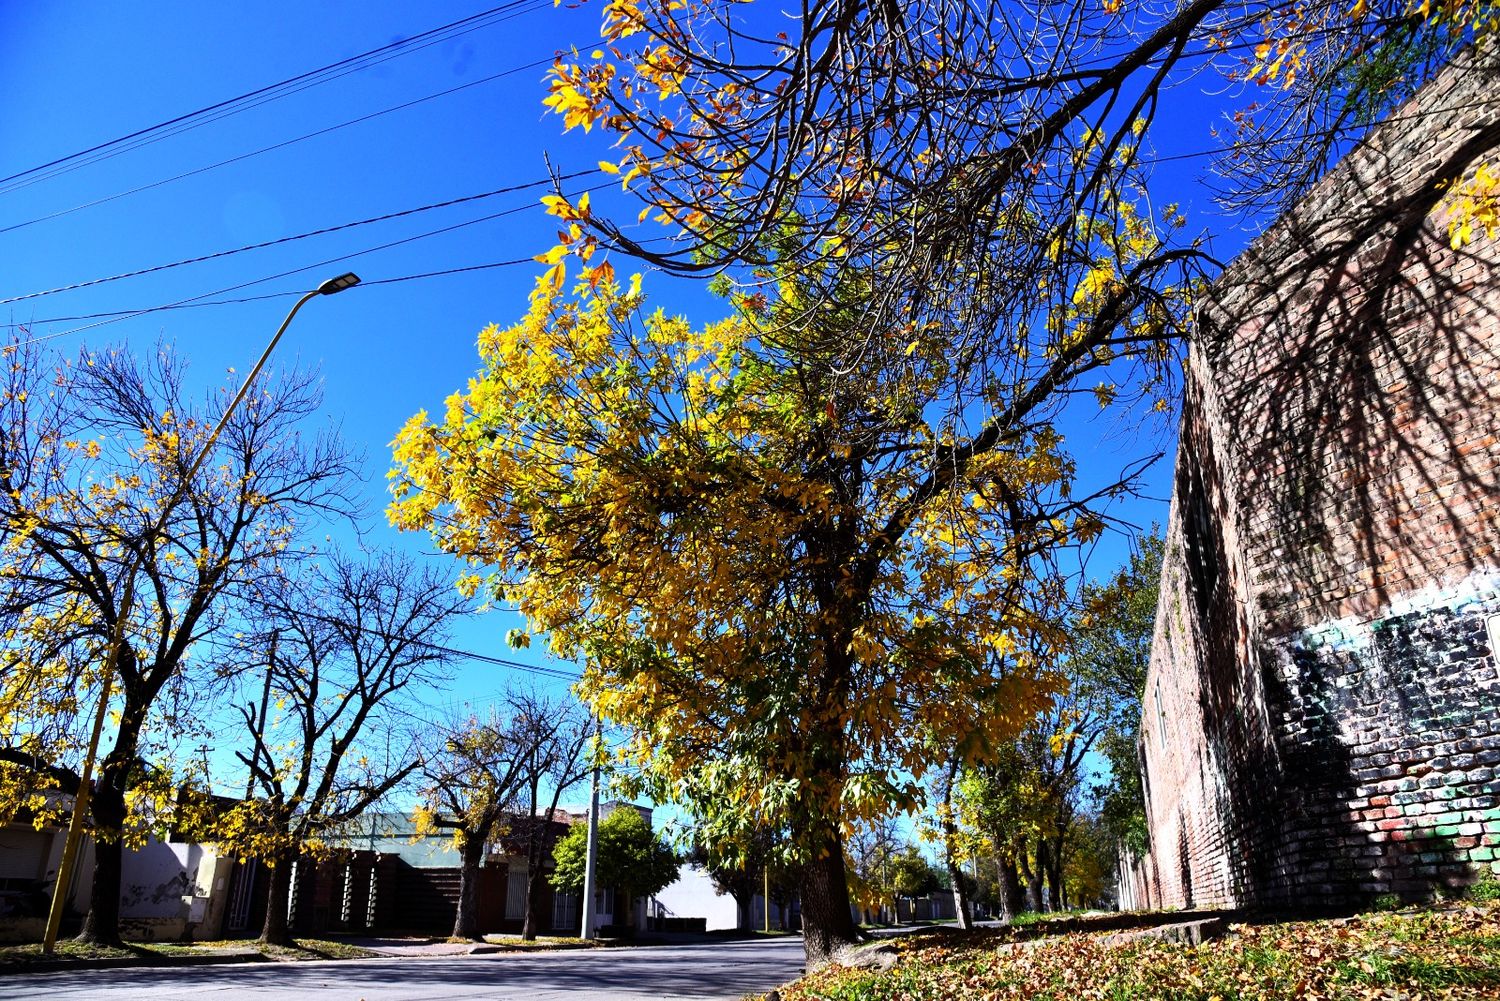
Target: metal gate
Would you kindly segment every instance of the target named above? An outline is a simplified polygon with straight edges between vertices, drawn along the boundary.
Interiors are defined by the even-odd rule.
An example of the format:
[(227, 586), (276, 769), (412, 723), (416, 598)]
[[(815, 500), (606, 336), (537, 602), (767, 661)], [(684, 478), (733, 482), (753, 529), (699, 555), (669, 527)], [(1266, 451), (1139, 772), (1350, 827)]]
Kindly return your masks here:
[(249, 929), (254, 892), (256, 872), (259, 864), (252, 861), (236, 865), (232, 875), (231, 892), (226, 917), (225, 928), (226, 932), (241, 932)]

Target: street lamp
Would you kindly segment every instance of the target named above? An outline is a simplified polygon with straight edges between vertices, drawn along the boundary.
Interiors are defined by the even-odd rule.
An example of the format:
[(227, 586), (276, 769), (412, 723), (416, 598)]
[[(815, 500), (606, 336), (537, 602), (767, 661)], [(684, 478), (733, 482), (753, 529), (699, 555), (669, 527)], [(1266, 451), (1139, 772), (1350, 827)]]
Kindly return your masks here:
[[(51, 954), (54, 950), (82, 831), (83, 819), (87, 811), (92, 773), (113, 684), (115, 670), (133, 597), (133, 581), (145, 551), (143, 545), (126, 571), (120, 611), (116, 619), (107, 655), (100, 700), (78, 786), (63, 853), (59, 863), (43, 944), (43, 954)], [(146, 534), (148, 538), (160, 531), (184, 491), (203, 465), (222, 431), (245, 396), (282, 336), (302, 306), (316, 295), (329, 295), (346, 290), (361, 281), (353, 272), (326, 281), (300, 298), (291, 309), (212, 430), (166, 504), (161, 507), (157, 522)]]
[(359, 283), (360, 279), (355, 273), (348, 273), (325, 281), (315, 290), (317, 294), (330, 295), (342, 291)]

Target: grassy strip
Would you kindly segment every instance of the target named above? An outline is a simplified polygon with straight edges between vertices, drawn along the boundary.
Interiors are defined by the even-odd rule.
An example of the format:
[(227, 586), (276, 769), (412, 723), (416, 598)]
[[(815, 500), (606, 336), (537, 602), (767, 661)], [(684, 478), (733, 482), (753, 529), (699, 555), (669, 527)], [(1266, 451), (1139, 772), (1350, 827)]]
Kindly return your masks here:
[(535, 951), (553, 951), (596, 948), (604, 944), (597, 940), (586, 940), (575, 937), (558, 937), (540, 936), (534, 940), (528, 941), (515, 936), (505, 935), (488, 935), (483, 938), (486, 943), (499, 946), (506, 951), (528, 952)]
[(1500, 906), (1453, 905), (1417, 911), (1367, 914), (1348, 919), (1236, 925), (1229, 936), (1195, 947), (1144, 939), (1110, 945), (1105, 934), (1077, 932), (1027, 941), (1019, 929), (893, 942), (902, 956), (895, 967), (885, 973), (831, 968), (810, 975), (779, 992), (783, 1001), (931, 1001), (959, 998), (1011, 1001), (1286, 1001), (1293, 999), (1493, 999), (1500, 996)]

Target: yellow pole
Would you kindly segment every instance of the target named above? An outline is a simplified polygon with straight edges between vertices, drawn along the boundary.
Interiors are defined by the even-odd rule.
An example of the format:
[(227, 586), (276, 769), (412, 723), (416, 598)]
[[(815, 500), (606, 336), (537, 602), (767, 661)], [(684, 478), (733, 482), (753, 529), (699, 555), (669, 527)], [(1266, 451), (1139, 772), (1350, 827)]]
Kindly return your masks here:
[(81, 841), (83, 822), (88, 810), (91, 778), (112, 689), (120, 645), (123, 641), (124, 624), (132, 598), (131, 580), (127, 577), (120, 615), (117, 619), (106, 658), (104, 678), (97, 711), (86, 756), (81, 772), (62, 856), (59, 863), (42, 949), (47, 956), (54, 952), (63, 912), (68, 896), (68, 885), (72, 880), (74, 861)]

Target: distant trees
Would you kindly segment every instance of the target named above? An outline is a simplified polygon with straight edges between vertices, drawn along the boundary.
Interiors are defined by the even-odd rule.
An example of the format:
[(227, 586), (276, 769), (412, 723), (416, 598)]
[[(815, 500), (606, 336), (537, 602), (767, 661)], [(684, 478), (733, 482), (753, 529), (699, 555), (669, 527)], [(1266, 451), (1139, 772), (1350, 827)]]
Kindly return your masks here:
[(413, 773), (421, 764), (417, 737), (398, 715), (398, 696), (431, 677), (446, 656), (440, 644), (448, 621), (465, 603), (448, 578), (394, 554), (357, 558), (334, 554), (291, 580), (265, 609), (265, 622), (280, 638), (267, 669), (271, 708), (261, 713), (253, 703), (238, 707), (251, 741), (251, 752), (240, 756), (250, 772), (255, 795), (219, 818), (211, 836), (225, 851), (266, 861), (272, 870), (262, 942), (288, 945), (288, 894), (295, 861), (328, 853), (355, 819)]
[(891, 888), (896, 896), (912, 900), (933, 893), (943, 885), (943, 880), (916, 843), (908, 842), (891, 860)]
[[(679, 859), (671, 847), (655, 833), (640, 812), (630, 806), (620, 806), (598, 823), (595, 886), (611, 888), (620, 892), (627, 908), (627, 923), (634, 923), (634, 899), (654, 895), (674, 881), (678, 876)], [(575, 824), (556, 845), (553, 855), (556, 865), (551, 880), (558, 889), (580, 892), (584, 889), (587, 843), (587, 824)]]
[[(285, 568), (297, 520), (347, 512), (353, 460), (334, 434), (308, 429), (320, 401), (316, 375), (295, 370), (262, 381), (229, 420), (209, 459), (188, 482), (188, 468), (233, 393), (227, 387), (201, 398), (186, 388), (183, 364), (168, 346), (141, 360), (123, 350), (83, 351), (72, 358), (11, 344), (0, 377), (0, 621), (7, 639), (0, 659), (0, 815), (42, 806), (45, 789), (75, 793), (85, 731), (103, 691), (111, 688), (117, 723), (106, 736), (90, 802), (95, 854), (91, 903), (81, 938), (106, 943), (118, 942), (122, 839), (160, 815), (170, 800), (172, 777), (142, 760), (152, 741), (191, 727), (204, 689), (213, 689), (213, 643), (250, 584)], [(118, 637), (112, 673), (104, 665)]]
[(517, 808), (522, 788), (524, 766), (532, 750), (525, 734), (525, 722), (514, 718), (503, 701), (501, 709), (493, 709), (483, 718), (473, 715), (442, 722), (421, 763), (421, 802), (415, 813), (416, 832), (420, 837), (440, 831), (450, 832), (452, 843), (460, 858), (460, 885), (452, 937), (478, 939), (478, 874), (493, 838), (508, 832), (507, 822)]
[(1126, 564), (1104, 583), (1087, 587), (1084, 592), (1085, 618), (1076, 633), (1073, 659), (1086, 683), (1100, 692), (1106, 711), (1097, 749), (1110, 765), (1108, 780), (1094, 792), (1102, 824), (1113, 840), (1139, 854), (1146, 850), (1146, 824), (1138, 754), (1141, 713), (1156, 618), (1164, 540), (1158, 529), (1141, 537)]
[[(954, 818), (994, 868), (997, 900), (1004, 917), (1013, 917), (1023, 905), (1034, 910), (1062, 908), (1070, 903), (1070, 891), (1098, 897), (1098, 886), (1114, 871), (1117, 848), (1143, 849), (1145, 826), (1136, 755), (1141, 702), (1154, 627), (1163, 542), (1155, 530), (1140, 539), (1125, 564), (1106, 580), (1082, 587), (1066, 657), (1059, 665), (1069, 682), (1047, 711), (1040, 713), (1007, 751), (987, 764), (964, 771), (954, 792)], [(1098, 751), (1111, 766), (1103, 781), (1090, 786), (1086, 755)]]
[(515, 697), (512, 706), (522, 745), (528, 750), (521, 757), (520, 809), (512, 824), (511, 837), (524, 849), (527, 865), (522, 940), (534, 940), (540, 928), (540, 912), (546, 859), (555, 843), (551, 834), (562, 795), (588, 775), (595, 758), (589, 752), (595, 736), (595, 725), (572, 697), (552, 697), (533, 691)]

